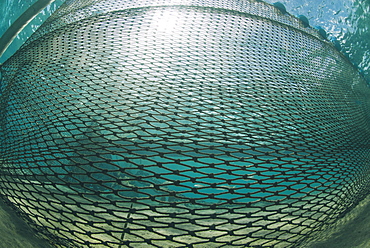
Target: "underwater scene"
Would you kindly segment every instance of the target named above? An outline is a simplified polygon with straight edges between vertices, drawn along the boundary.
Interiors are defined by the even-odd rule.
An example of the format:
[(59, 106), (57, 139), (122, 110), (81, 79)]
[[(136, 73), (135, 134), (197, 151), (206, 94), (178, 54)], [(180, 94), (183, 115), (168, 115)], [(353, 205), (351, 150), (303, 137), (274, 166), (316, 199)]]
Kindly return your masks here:
[[(24, 28), (5, 51), (0, 60), (0, 181), (4, 220), (23, 222), (30, 242), (3, 237), (6, 247), (324, 247), (368, 247), (370, 241), (365, 234), (367, 202), (370, 185), (370, 100), (369, 49), (370, 1), (293, 1), (268, 2), (253, 0), (185, 0), (129, 1), (59, 0), (51, 3)], [(21, 14), (38, 2), (2, 1), (0, 10), (5, 16), (0, 23), (0, 34), (4, 34)], [(17, 233), (15, 224), (0, 223), (1, 232), (6, 236), (6, 226)], [(352, 225), (354, 219), (360, 224), (357, 228)]]
[[(280, 3), (284, 5), (286, 11), (293, 15), (298, 16), (302, 15), (306, 17), (312, 27), (319, 26), (323, 28), (329, 36), (329, 38), (338, 40), (341, 47), (341, 51), (349, 57), (352, 63), (358, 66), (368, 81), (370, 80), (369, 69), (369, 27), (369, 2), (365, 0), (343, 0), (339, 1), (329, 0), (281, 0)], [(49, 5), (26, 26), (22, 30), (10, 46), (0, 58), (0, 63), (2, 63), (14, 53), (25, 41), (65, 0), (55, 0)], [(37, 0), (28, 1), (16, 0), (5, 0), (0, 3), (0, 10), (3, 17), (0, 21), (0, 37), (4, 33), (17, 18), (29, 7)], [(271, 4), (278, 2), (271, 0), (266, 1)]]

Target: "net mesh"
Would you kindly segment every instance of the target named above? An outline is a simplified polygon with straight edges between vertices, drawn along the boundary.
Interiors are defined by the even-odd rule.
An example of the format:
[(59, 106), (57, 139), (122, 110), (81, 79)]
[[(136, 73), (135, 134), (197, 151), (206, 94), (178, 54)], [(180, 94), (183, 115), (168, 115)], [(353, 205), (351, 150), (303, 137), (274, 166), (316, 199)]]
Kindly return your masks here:
[(31, 225), (57, 245), (67, 247), (295, 247), (336, 221), (365, 197), (369, 189), (369, 123), (370, 91), (364, 80), (346, 58), (312, 28), (306, 27), (296, 18), (260, 1), (200, 1), (121, 1), (117, 0), (91, 1), (68, 1), (46, 21), (19, 51), (2, 65), (0, 92), (0, 193)]

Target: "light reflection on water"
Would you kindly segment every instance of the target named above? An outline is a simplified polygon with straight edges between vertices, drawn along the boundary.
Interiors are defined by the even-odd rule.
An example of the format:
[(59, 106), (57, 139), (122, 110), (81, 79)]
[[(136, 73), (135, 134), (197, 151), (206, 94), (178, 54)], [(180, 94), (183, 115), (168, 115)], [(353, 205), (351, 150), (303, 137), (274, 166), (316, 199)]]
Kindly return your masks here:
[[(363, 72), (368, 82), (370, 82), (370, 26), (370, 2), (367, 0), (343, 0), (339, 1), (331, 0), (281, 0), (280, 2), (284, 4), (288, 12), (294, 15), (305, 15), (309, 20), (311, 26), (320, 26), (324, 28), (330, 37), (334, 37), (341, 43), (343, 52), (348, 54), (350, 58)], [(11, 56), (48, 16), (64, 1), (62, 0), (56, 1), (33, 20), (17, 37), (15, 41), (4, 55), (0, 59), (0, 63), (4, 62), (9, 56)], [(11, 20), (15, 20), (17, 15), (21, 14), (27, 6), (21, 1), (2, 1), (0, 4), (0, 10), (5, 17), (0, 21), (0, 37), (10, 25)], [(266, 0), (271, 3), (277, 2), (274, 0)], [(15, 11), (9, 11), (9, 8), (13, 8)], [(13, 6), (17, 6), (16, 10)]]
[[(288, 12), (294, 15), (304, 15), (309, 19), (311, 26), (320, 26), (324, 28), (329, 35), (334, 37), (340, 41), (344, 52), (348, 54), (352, 61), (358, 65), (363, 70), (368, 82), (370, 82), (370, 41), (369, 37), (370, 33), (369, 27), (370, 19), (370, 2), (367, 0), (343, 0), (339, 1), (331, 0), (281, 0), (280, 2), (284, 4)], [(12, 54), (20, 47), (23, 43), (37, 28), (58, 6), (62, 4), (63, 0), (56, 1), (33, 20), (17, 37), (15, 41), (5, 55), (0, 58), (0, 63), (4, 62)], [(23, 12), (28, 5), (24, 4), (23, 1), (2, 1), (0, 4), (0, 10), (4, 16), (0, 22), (0, 37), (15, 19), (19, 15)], [(274, 0), (266, 0), (271, 3), (277, 2)], [(31, 5), (31, 0), (27, 4)]]
[[(294, 15), (305, 15), (309, 20), (311, 26), (322, 26), (329, 36), (329, 38), (334, 37), (339, 41), (342, 47), (342, 52), (347, 53), (352, 62), (354, 63), (362, 70), (367, 82), (370, 82), (370, 1), (366, 0), (343, 0), (339, 1), (333, 0), (281, 0), (280, 2), (284, 4), (288, 12)], [(277, 1), (268, 0), (267, 2), (272, 3)]]

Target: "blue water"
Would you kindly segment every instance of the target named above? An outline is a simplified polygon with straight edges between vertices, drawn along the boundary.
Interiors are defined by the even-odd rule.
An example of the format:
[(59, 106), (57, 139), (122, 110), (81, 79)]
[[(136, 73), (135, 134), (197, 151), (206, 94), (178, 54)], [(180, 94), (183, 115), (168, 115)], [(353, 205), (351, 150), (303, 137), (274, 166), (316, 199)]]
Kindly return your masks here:
[[(16, 38), (5, 52), (0, 58), (0, 64), (2, 63), (17, 51), (20, 47), (37, 29), (65, 0), (56, 0), (38, 14), (18, 35)], [(3, 34), (20, 15), (38, 0), (26, 0), (28, 1), (20, 0), (0, 0), (0, 38)]]
[[(368, 82), (370, 82), (370, 1), (368, 0), (311, 0), (283, 0), (279, 2), (284, 4), (288, 12), (294, 15), (304, 15), (309, 19), (311, 27), (320, 26), (327, 32), (329, 39), (334, 37), (340, 42), (343, 53), (347, 54), (352, 62), (359, 67)], [(269, 0), (270, 3), (277, 2)]]
[[(265, 196), (267, 200), (276, 201), (284, 200), (286, 196), (297, 192), (296, 199), (308, 194), (313, 195), (329, 187), (335, 188), (337, 184), (342, 184), (345, 179), (341, 178), (327, 186), (321, 177), (327, 173), (337, 173), (336, 169), (329, 166), (327, 170), (315, 166), (321, 162), (319, 157), (306, 157), (306, 161), (299, 160), (286, 154), (274, 154), (272, 146), (258, 150), (247, 147), (238, 146), (237, 142), (231, 145), (223, 145), (220, 142), (203, 146), (217, 146), (221, 155), (217, 154), (217, 150), (203, 152), (208, 153), (215, 152), (212, 157), (205, 157), (200, 153), (194, 152), (197, 148), (195, 144), (190, 145), (186, 144), (170, 145), (170, 155), (162, 156), (149, 155), (149, 151), (160, 154), (166, 151), (156, 150), (155, 145), (144, 139), (132, 146), (132, 151), (117, 150), (105, 155), (109, 162), (104, 162), (98, 167), (105, 168), (107, 173), (103, 173), (95, 168), (90, 168), (83, 171), (73, 171), (73, 164), (69, 165), (70, 160), (64, 160), (64, 157), (79, 157), (84, 151), (74, 156), (73, 151), (53, 149), (47, 151), (38, 145), (40, 157), (55, 158), (54, 168), (59, 168), (64, 165), (65, 170), (53, 171), (53, 165), (47, 165), (40, 171), (40, 161), (29, 160), (25, 157), (19, 159), (28, 162), (32, 173), (46, 173), (49, 169), (52, 176), (56, 171), (62, 177), (71, 171), (78, 175), (75, 179), (69, 179), (71, 184), (82, 182), (88, 184), (92, 177), (107, 183), (98, 190), (103, 193), (112, 189), (117, 191), (120, 195), (130, 197), (129, 192), (137, 187), (143, 198), (153, 195), (161, 196), (170, 191), (177, 192), (177, 196), (201, 200), (208, 203), (221, 202), (239, 203), (253, 201)], [(370, 83), (369, 69), (370, 65), (370, 2), (366, 0), (320, 1), (297, 0), (293, 1), (280, 1), (285, 5), (288, 12), (294, 15), (304, 15), (309, 19), (311, 26), (321, 26), (326, 30), (330, 38), (335, 38), (340, 42), (343, 52), (363, 71), (364, 75)], [(20, 34), (4, 56), (0, 60), (2, 62), (19, 48), (24, 41), (63, 1), (61, 0), (45, 10)], [(0, 9), (6, 16), (2, 19), (0, 32), (3, 33), (13, 20), (17, 17), (16, 12), (10, 11), (15, 8), (21, 14), (28, 6), (19, 1), (5, 1), (0, 4)], [(35, 136), (42, 134), (43, 130), (39, 130), (38, 122), (29, 122), (36, 125), (28, 127), (31, 132), (35, 132)], [(333, 161), (334, 167), (346, 166), (346, 161)], [(100, 159), (85, 151), (84, 156), (94, 161)], [(316, 169), (304, 167), (305, 171), (293, 170), (294, 167), (301, 168), (310, 163)], [(143, 155), (136, 151), (138, 144), (144, 152), (146, 147), (150, 150)], [(83, 175), (88, 171), (93, 176), (85, 181)], [(143, 179), (138, 183), (131, 179), (139, 176)], [(252, 166), (259, 163), (259, 168), (248, 169), (248, 165)], [(215, 122), (212, 129), (222, 132)], [(126, 183), (114, 182), (118, 176)], [(158, 135), (166, 126), (159, 126)], [(118, 168), (130, 168), (121, 173)], [(25, 119), (28, 115), (26, 110), (22, 115)], [(161, 178), (152, 178), (156, 174), (160, 174)], [(231, 156), (225, 156), (225, 151), (230, 152)], [(275, 169), (280, 162), (280, 171)], [(82, 164), (87, 161), (73, 161)], [(241, 149), (248, 153), (238, 153)], [(268, 191), (260, 193), (265, 187)], [(162, 166), (156, 166), (157, 161)], [(275, 163), (268, 163), (269, 159)], [(152, 188), (157, 184), (159, 188)], [(272, 172), (271, 167), (276, 167)], [(274, 172), (278, 175), (275, 179)], [(209, 136), (215, 135), (216, 131)], [(302, 151), (308, 149), (303, 147)]]
[[(343, 51), (361, 70), (369, 83), (370, 81), (370, 0), (343, 0), (339, 1), (333, 0), (281, 0), (280, 2), (284, 4), (288, 12), (294, 15), (305, 15), (309, 20), (311, 26), (322, 26), (329, 36), (329, 38), (335, 37), (340, 43)], [(63, 0), (56, 0), (47, 8), (43, 11), (21, 32), (5, 54), (0, 59), (1, 64), (18, 49), (23, 43), (40, 25), (59, 6), (65, 1)], [(0, 11), (2, 18), (0, 20), (0, 37), (16, 18), (35, 1), (9, 0), (0, 1)], [(271, 3), (277, 2), (274, 0), (266, 0)]]

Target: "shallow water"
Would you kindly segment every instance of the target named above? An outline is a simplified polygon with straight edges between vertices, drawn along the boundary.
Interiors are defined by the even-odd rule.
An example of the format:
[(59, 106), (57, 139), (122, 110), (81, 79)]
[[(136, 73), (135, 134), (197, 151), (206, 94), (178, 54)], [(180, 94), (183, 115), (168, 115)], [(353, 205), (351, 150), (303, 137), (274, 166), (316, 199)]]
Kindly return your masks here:
[[(343, 2), (335, 4), (331, 2), (320, 1), (319, 5), (315, 4), (311, 1), (307, 4), (301, 0), (300, 5), (295, 5), (291, 2), (285, 3), (289, 12), (296, 14), (305, 14), (310, 20), (312, 25), (320, 25), (324, 27), (330, 35), (335, 36), (342, 42), (344, 51), (355, 61), (359, 61), (360, 68), (368, 69), (369, 59), (367, 47), (367, 40), (363, 38), (369, 31), (365, 24), (369, 21), (368, 16), (369, 12), (365, 2)], [(216, 169), (205, 169), (204, 174), (196, 174), (190, 171), (186, 172), (184, 175), (190, 178), (202, 178), (194, 182), (184, 182), (183, 185), (169, 185), (167, 190), (180, 191), (182, 186), (186, 189), (193, 188), (197, 190), (185, 193), (184, 197), (196, 198), (199, 196), (196, 192), (207, 194), (212, 193), (208, 190), (216, 190), (209, 185), (216, 183), (217, 179), (211, 179), (203, 176), (207, 174), (218, 174), (216, 159), (204, 158), (210, 161), (201, 161), (204, 163), (215, 164)], [(231, 199), (247, 193), (253, 195), (253, 190), (247, 192), (243, 191), (239, 192), (238, 185), (246, 182), (234, 182), (232, 185), (227, 183), (221, 184), (216, 189), (223, 200), (227, 199)], [(263, 178), (262, 174), (267, 172), (261, 172), (260, 175), (246, 174), (245, 181), (255, 181)], [(158, 168), (153, 165), (147, 172), (151, 170), (156, 173), (169, 173), (162, 168)], [(232, 176), (227, 174), (219, 174), (223, 179), (232, 180)], [(229, 192), (229, 187), (233, 187), (235, 194), (221, 195), (225, 192)], [(170, 158), (174, 161), (179, 160), (185, 161), (187, 157), (178, 157)], [(177, 164), (171, 164), (173, 170), (180, 169), (184, 168)], [(169, 175), (167, 180), (179, 180), (175, 175)], [(119, 167), (123, 167), (120, 163), (121, 158), (111, 158), (118, 163)], [(151, 165), (150, 161), (142, 161), (136, 164)], [(259, 188), (263, 188), (264, 184), (255, 184), (254, 187)], [(269, 164), (261, 164), (267, 171)], [(166, 186), (166, 182), (162, 180), (159, 184)], [(192, 162), (191, 167), (197, 167), (196, 163)], [(154, 191), (143, 192), (149, 194), (154, 194)], [(352, 27), (355, 22), (358, 27), (356, 28)], [(222, 160), (228, 160), (228, 158), (222, 156)], [(261, 197), (255, 194), (254, 199)], [(308, 185), (310, 182), (301, 181)], [(162, 201), (171, 201), (169, 198)], [(132, 174), (136, 173), (134, 167)], [(271, 180), (271, 184), (276, 183)], [(107, 194), (107, 198), (112, 197)], [(280, 199), (270, 199), (274, 201)], [(366, 71), (363, 73), (368, 76)], [(251, 159), (250, 162), (256, 162)], [(228, 169), (223, 167), (220, 169)], [(243, 171), (239, 173), (247, 173)]]
[[(333, 0), (281, 0), (280, 2), (284, 4), (288, 12), (294, 15), (305, 15), (309, 20), (311, 26), (320, 26), (324, 28), (328, 34), (330, 38), (334, 37), (340, 42), (343, 52), (348, 54), (349, 58), (362, 70), (368, 82), (370, 81), (370, 1), (366, 0), (343, 0), (339, 1)], [(18, 49), (23, 43), (57, 7), (61, 5), (65, 0), (57, 0), (38, 15), (17, 37), (6, 53), (0, 59), (1, 64)], [(15, 1), (7, 0), (0, 2), (0, 12), (4, 18), (0, 19), (0, 37), (16, 18), (34, 1)], [(274, 0), (266, 0), (271, 3), (277, 2)]]
[[(282, 0), (281, 2), (285, 5), (288, 12), (294, 15), (304, 15), (309, 19), (311, 26), (322, 26), (329, 36), (329, 38), (335, 37), (340, 43), (342, 47), (342, 51), (348, 55), (352, 62), (358, 65), (358, 66), (363, 72), (368, 82), (370, 82), (370, 1), (366, 0), (343, 0), (339, 1), (333, 0)], [(268, 2), (272, 3), (277, 1), (269, 0)]]

